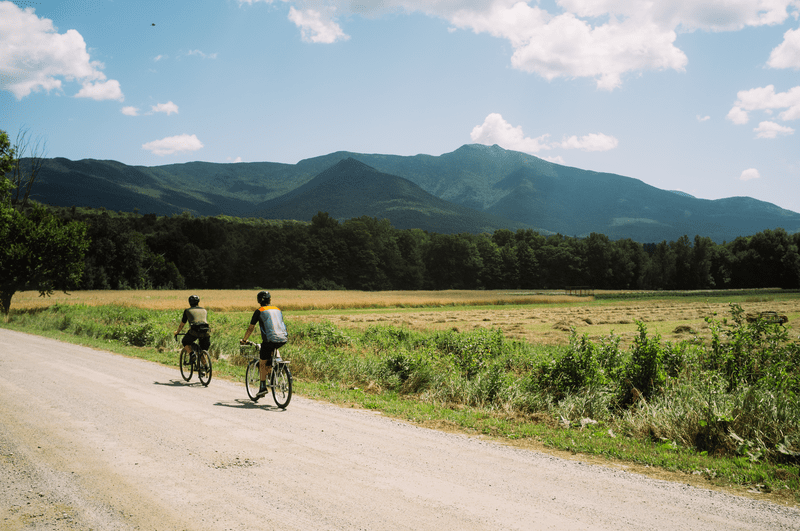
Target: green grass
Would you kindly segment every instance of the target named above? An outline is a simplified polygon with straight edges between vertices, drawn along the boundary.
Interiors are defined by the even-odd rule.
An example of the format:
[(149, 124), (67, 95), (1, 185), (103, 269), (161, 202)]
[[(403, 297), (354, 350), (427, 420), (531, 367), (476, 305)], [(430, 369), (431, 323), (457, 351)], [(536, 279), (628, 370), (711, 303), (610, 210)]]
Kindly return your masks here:
[[(297, 394), (346, 406), (364, 408), (426, 426), (488, 436), (513, 444), (533, 444), (564, 452), (627, 463), (679, 474), (682, 481), (715, 486), (755, 489), (774, 500), (796, 504), (800, 501), (800, 407), (798, 403), (800, 346), (790, 341), (782, 327), (744, 323), (736, 305), (731, 305), (732, 318), (709, 322), (714, 332), (710, 342), (667, 343), (639, 322), (639, 334), (630, 349), (623, 349), (614, 335), (595, 342), (574, 333), (569, 346), (535, 345), (505, 338), (500, 330), (421, 332), (395, 326), (372, 326), (364, 330), (341, 328), (327, 322), (294, 323), (287, 318), (292, 340), (281, 352), (291, 360)], [(2, 326), (149, 360), (177, 368), (177, 345), (172, 338), (180, 312), (113, 306), (56, 305), (46, 309), (14, 311)], [(249, 312), (210, 312), (214, 377), (243, 381), (245, 366), (237, 362), (238, 342), (250, 318)]]

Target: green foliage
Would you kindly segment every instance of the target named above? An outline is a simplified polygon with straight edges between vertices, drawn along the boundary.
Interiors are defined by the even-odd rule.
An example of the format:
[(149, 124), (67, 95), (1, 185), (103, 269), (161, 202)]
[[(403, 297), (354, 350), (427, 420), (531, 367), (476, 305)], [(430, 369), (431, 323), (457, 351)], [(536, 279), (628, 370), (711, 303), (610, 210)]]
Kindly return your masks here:
[[(78, 287), (84, 267), (84, 254), (89, 246), (85, 226), (77, 222), (64, 223), (43, 207), (35, 205), (26, 213), (20, 212), (10, 206), (7, 194), (0, 196), (0, 289), (0, 311), (7, 316), (13, 294), (19, 290), (31, 289), (39, 291), (41, 295), (50, 295), (56, 290), (66, 290)], [(6, 178), (0, 178), (5, 182), (0, 188), (0, 193), (8, 190)]]
[(467, 379), (471, 379), (488, 366), (490, 361), (500, 355), (504, 347), (504, 337), (501, 329), (479, 329), (471, 332), (460, 333), (452, 330), (435, 333), (431, 340), (436, 349), (451, 358)]
[(300, 339), (308, 338), (316, 343), (331, 347), (338, 347), (350, 345), (352, 341), (351, 337), (328, 321), (324, 321), (320, 323), (308, 323), (293, 331), (293, 335)]
[(626, 365), (623, 376), (623, 402), (632, 403), (640, 397), (649, 398), (663, 389), (667, 376), (663, 366), (664, 350), (661, 344), (661, 339), (659, 335), (652, 337), (648, 336), (646, 326), (642, 321), (637, 321), (639, 334), (635, 339), (631, 349), (631, 356)]
[[(0, 130), (0, 179), (7, 173), (10, 172), (13, 168), (15, 157), (15, 153), (6, 131)], [(0, 190), (0, 196), (4, 195), (3, 190)]]
[[(232, 218), (228, 216), (200, 218), (189, 215), (162, 217), (81, 209), (55, 209), (64, 220), (84, 222), (93, 244), (86, 254), (81, 289), (191, 288), (196, 289), (232, 289), (267, 285), (273, 288), (376, 290), (449, 289), (562, 289), (568, 286), (589, 286), (596, 289), (682, 290), (665, 292), (595, 293), (596, 298), (637, 298), (697, 296), (700, 289), (708, 298), (733, 294), (768, 296), (778, 289), (793, 290), (800, 288), (800, 254), (795, 253), (800, 234), (789, 235), (777, 229), (720, 246), (701, 236), (645, 245), (629, 240), (612, 240), (595, 232), (585, 239), (541, 234), (530, 229), (498, 230), (491, 234), (441, 234), (393, 227), (388, 220), (364, 216), (341, 222), (326, 212), (318, 212), (309, 223)], [(760, 269), (771, 270), (771, 287), (755, 291), (744, 289), (763, 284)], [(753, 254), (764, 253), (762, 262), (754, 261)], [(721, 293), (714, 288), (738, 289)]]

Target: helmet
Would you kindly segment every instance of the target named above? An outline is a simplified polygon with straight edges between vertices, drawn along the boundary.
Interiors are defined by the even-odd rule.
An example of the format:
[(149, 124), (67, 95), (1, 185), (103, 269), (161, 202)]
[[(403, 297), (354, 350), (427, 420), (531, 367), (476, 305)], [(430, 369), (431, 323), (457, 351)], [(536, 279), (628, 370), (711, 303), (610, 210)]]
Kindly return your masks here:
[(200, 298), (196, 295), (191, 295), (188, 300), (189, 304), (193, 307), (198, 305), (200, 301)]
[(263, 305), (268, 304), (271, 300), (271, 296), (269, 292), (267, 291), (262, 291), (258, 293), (257, 297), (258, 303)]

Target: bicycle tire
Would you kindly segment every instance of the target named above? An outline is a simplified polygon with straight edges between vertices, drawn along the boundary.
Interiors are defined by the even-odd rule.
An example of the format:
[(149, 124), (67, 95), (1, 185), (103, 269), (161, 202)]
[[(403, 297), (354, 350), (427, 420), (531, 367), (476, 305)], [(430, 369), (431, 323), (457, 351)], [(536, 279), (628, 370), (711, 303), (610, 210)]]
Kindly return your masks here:
[(292, 378), (290, 370), (286, 364), (280, 363), (273, 370), (270, 378), (272, 386), (272, 390), (273, 398), (277, 406), (284, 409), (288, 406), (292, 396)]
[(203, 386), (208, 386), (212, 377), (212, 363), (211, 358), (207, 351), (203, 350), (198, 354), (198, 368), (197, 366), (198, 377)]
[(249, 362), (246, 370), (245, 381), (248, 397), (255, 403), (258, 399), (257, 395), (260, 387), (260, 381), (258, 359), (254, 359)]
[(179, 362), (181, 375), (184, 380), (188, 382), (191, 378), (194, 370), (194, 365), (190, 361), (190, 354), (182, 350), (180, 355)]

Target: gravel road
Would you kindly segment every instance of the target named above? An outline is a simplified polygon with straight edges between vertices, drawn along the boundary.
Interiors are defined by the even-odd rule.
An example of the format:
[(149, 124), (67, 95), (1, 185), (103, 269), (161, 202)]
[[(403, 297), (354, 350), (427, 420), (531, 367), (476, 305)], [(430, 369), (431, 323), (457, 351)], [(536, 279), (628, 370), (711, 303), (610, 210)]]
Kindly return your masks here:
[(247, 399), (243, 384), (214, 379), (208, 388), (181, 380), (178, 369), (0, 328), (0, 530), (247, 530), (277, 528), (288, 530), (672, 530), (765, 530), (800, 529), (800, 510), (677, 483), (656, 480), (616, 469), (572, 461), (470, 437), (422, 428), (368, 412), (340, 408), (295, 396), (287, 410), (277, 409), (269, 396), (255, 405)]

